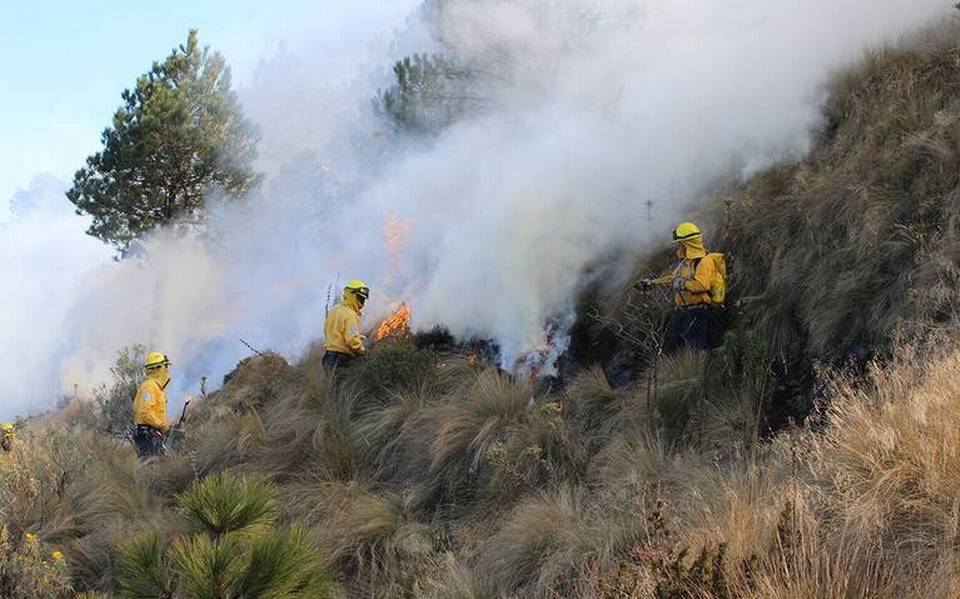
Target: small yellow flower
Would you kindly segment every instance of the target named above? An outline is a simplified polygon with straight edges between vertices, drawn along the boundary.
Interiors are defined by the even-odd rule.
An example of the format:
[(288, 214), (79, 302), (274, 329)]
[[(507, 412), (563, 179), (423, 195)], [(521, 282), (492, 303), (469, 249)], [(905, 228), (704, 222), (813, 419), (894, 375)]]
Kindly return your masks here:
[(55, 551), (51, 554), (51, 558), (55, 561), (59, 561), (62, 560), (64, 556), (63, 555), (60, 551)]
[(33, 533), (27, 532), (25, 535), (25, 540), (29, 543), (35, 543), (37, 540), (37, 535)]

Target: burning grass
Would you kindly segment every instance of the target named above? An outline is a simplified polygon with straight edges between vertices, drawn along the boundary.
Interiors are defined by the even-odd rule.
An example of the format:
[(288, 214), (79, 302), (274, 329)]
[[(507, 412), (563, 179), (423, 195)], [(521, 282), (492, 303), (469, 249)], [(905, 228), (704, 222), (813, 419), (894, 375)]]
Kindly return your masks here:
[(381, 322), (377, 327), (374, 333), (373, 338), (376, 343), (392, 337), (406, 337), (410, 335), (410, 325), (411, 311), (408, 304), (402, 303), (398, 309), (390, 316)]

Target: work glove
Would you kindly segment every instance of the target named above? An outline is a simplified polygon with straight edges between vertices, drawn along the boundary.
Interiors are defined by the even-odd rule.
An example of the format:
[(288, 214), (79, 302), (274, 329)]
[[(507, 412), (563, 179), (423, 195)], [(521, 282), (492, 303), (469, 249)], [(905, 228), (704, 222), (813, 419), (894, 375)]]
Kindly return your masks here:
[(672, 284), (672, 288), (674, 292), (680, 293), (686, 291), (686, 280), (682, 278), (678, 277), (673, 280)]
[(634, 288), (643, 291), (649, 291), (653, 287), (653, 283), (651, 279), (644, 278), (634, 284)]

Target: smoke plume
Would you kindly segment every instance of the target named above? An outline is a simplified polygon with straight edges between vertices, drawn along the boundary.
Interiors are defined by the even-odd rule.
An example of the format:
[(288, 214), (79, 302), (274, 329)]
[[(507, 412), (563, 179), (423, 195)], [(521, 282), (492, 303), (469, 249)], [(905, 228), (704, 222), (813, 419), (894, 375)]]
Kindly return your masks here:
[[(766, 165), (801, 155), (817, 122), (830, 73), (950, 12), (950, 4), (939, 0), (668, 0), (435, 0), (375, 36), (342, 35), (355, 60), (324, 43), (318, 52), (286, 51), (264, 62), (260, 74), (240, 93), (248, 114), (263, 127), (262, 162), (267, 178), (261, 190), (244, 204), (214, 202), (207, 236), (183, 239), (161, 231), (147, 240), (144, 258), (105, 264), (100, 251), (73, 252), (90, 241), (57, 223), (5, 225), (0, 247), (18, 263), (8, 284), (25, 290), (4, 298), (6, 322), (0, 342), (0, 416), (49, 404), (57, 389), (88, 388), (103, 378), (118, 348), (138, 341), (172, 354), (182, 392), (195, 387), (198, 376), (220, 377), (247, 351), (237, 339), (295, 356), (321, 335), (329, 289), (335, 295), (347, 278), (364, 278), (374, 290), (366, 324), (388, 313), (393, 299), (410, 301), (415, 325), (445, 324), (456, 334), (494, 337), (501, 344), (506, 365), (541, 342), (546, 321), (569, 323), (584, 266), (619, 247), (635, 254), (664, 240), (675, 220), (690, 215), (698, 198), (720, 179), (747, 175)], [(428, 141), (395, 134), (371, 107), (370, 99), (390, 82), (391, 61), (411, 52), (441, 52), (474, 73), (468, 90), (478, 107)], [(59, 237), (71, 261), (48, 260), (53, 237)], [(399, 239), (385, 240), (384, 224), (406, 222)], [(30, 368), (11, 367), (26, 354)]]

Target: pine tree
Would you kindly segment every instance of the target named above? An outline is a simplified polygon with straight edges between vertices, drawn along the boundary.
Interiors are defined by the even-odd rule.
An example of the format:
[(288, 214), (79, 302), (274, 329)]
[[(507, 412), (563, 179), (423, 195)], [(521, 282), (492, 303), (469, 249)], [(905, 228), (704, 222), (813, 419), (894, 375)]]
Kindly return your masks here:
[(233, 198), (239, 197), (259, 181), (251, 166), (256, 156), (257, 131), (243, 116), (231, 83), (230, 71), (221, 55), (199, 47), (196, 30), (191, 30), (185, 45), (178, 46), (163, 62), (154, 63), (150, 71), (139, 78), (134, 89), (122, 92), (123, 105), (115, 112), (112, 125), (101, 136), (103, 149), (87, 159), (85, 167), (78, 170), (66, 197), (77, 206), (77, 212), (90, 214), (94, 220), (88, 232), (126, 253), (131, 242), (156, 227), (172, 223), (187, 227), (204, 223), (207, 213), (204, 197), (209, 191), (218, 190)]
[(441, 55), (414, 54), (397, 62), (393, 69), (397, 83), (390, 88), (379, 93), (374, 103), (378, 111), (389, 119), (402, 131), (425, 134), (435, 133), (452, 123), (468, 111), (475, 109), (482, 103), (480, 99), (470, 94), (467, 89), (473, 74)]

